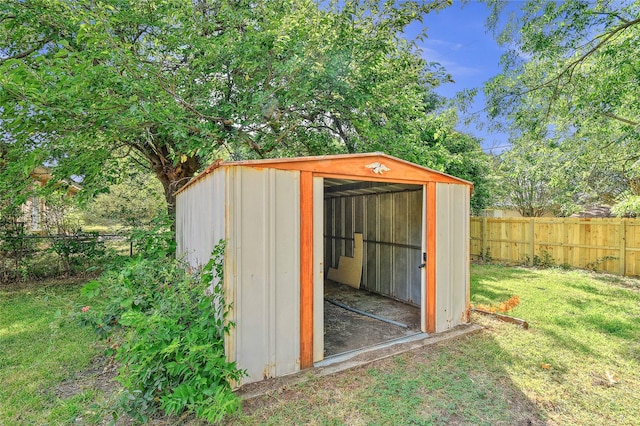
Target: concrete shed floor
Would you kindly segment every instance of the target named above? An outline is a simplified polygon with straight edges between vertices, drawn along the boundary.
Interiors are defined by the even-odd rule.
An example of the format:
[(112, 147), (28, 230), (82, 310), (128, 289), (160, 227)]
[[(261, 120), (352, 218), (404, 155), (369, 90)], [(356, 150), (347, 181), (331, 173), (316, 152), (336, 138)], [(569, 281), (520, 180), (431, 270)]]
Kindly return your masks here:
[[(326, 280), (325, 284), (324, 321), (324, 356), (328, 357), (346, 352), (371, 346), (403, 337), (420, 333), (420, 312), (419, 308), (364, 290), (355, 289), (351, 287)], [(390, 320), (406, 324), (409, 328), (404, 328), (356, 313), (330, 303), (326, 299), (338, 302), (353, 308), (379, 316)]]

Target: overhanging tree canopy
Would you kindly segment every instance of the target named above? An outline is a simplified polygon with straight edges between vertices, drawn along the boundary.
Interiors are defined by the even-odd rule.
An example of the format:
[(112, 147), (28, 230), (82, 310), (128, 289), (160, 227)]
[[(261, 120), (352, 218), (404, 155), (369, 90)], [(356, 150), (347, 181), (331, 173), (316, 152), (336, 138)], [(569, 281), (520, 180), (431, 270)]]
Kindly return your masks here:
[[(30, 166), (47, 160), (60, 176), (81, 175), (86, 195), (118, 176), (123, 156), (150, 168), (163, 184), (170, 214), (174, 208), (174, 193), (205, 164), (219, 156), (243, 158), (373, 150), (406, 151), (419, 142), (431, 88), (447, 77), (442, 69), (421, 59), (415, 44), (398, 36), (405, 26), (430, 11), (443, 7), (448, 1), (389, 3), (351, 1), (318, 5), (312, 1), (195, 1), (179, 0), (79, 2), (71, 1), (15, 0), (0, 5), (0, 37), (7, 41), (0, 53), (0, 125), (7, 136), (3, 142), (3, 159), (28, 160)], [(6, 181), (19, 170), (3, 167), (1, 171)]]
[[(497, 31), (498, 39), (508, 49), (502, 60), (503, 72), (486, 84), (488, 114), (507, 123), (516, 151), (522, 152), (560, 147), (564, 156), (558, 160), (558, 166), (566, 171), (566, 180), (582, 176), (575, 194), (589, 202), (607, 202), (612, 190), (605, 181), (612, 171), (632, 183), (637, 173), (640, 148), (640, 93), (637, 89), (640, 83), (640, 2), (630, 0), (613, 2), (603, 1), (567, 0), (560, 2), (530, 0), (516, 4), (489, 0), (494, 9), (490, 27)], [(504, 6), (520, 8), (507, 19)], [(628, 184), (629, 193), (634, 193), (634, 185)]]

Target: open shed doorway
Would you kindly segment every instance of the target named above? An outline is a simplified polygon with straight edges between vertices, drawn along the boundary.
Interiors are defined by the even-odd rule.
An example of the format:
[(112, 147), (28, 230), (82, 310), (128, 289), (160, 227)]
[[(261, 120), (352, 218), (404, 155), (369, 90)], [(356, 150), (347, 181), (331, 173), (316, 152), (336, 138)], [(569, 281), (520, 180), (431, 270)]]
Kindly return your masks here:
[(424, 205), (424, 189), (423, 185), (324, 178), (324, 261), (325, 268), (324, 295), (324, 358), (421, 333), (424, 277), (423, 270), (425, 224)]

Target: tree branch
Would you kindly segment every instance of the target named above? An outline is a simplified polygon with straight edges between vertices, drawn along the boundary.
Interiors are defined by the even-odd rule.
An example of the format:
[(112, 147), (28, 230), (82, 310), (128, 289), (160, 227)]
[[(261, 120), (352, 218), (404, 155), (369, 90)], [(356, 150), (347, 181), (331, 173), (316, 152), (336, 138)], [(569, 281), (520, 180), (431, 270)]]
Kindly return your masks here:
[(19, 53), (15, 55), (0, 59), (0, 66), (7, 61), (13, 59), (21, 59), (26, 57), (44, 47), (47, 43), (51, 41), (50, 39), (46, 38), (36, 42), (36, 45), (31, 48)]
[(5, 20), (16, 19), (16, 15), (5, 15), (0, 18), (0, 23), (4, 22)]
[(598, 43), (586, 52), (563, 68), (560, 72), (553, 77), (529, 89), (515, 93), (506, 94), (501, 98), (504, 99), (511, 96), (517, 97), (527, 94), (548, 86), (556, 82), (557, 86), (564, 76), (569, 74), (570, 80), (576, 67), (612, 39), (614, 36), (630, 27), (640, 23), (640, 18), (635, 19), (630, 21), (626, 21), (622, 24), (608, 32), (606, 32), (595, 37), (584, 45), (588, 45), (599, 39), (601, 39)]
[(624, 123), (633, 126), (639, 126), (640, 124), (640, 123), (621, 117), (607, 112), (603, 112), (602, 115)]
[(621, 21), (628, 24), (629, 20), (625, 18), (614, 12), (593, 12), (593, 14), (597, 15), (612, 16), (617, 18)]
[(225, 126), (233, 124), (233, 120), (217, 116), (209, 116), (204, 114), (199, 111), (192, 105), (187, 102), (183, 99), (174, 91), (170, 89), (170, 88), (163, 84), (161, 76), (158, 73), (157, 79), (160, 86), (163, 90), (174, 98), (174, 99), (188, 110), (197, 115), (199, 118), (219, 123), (225, 125)]

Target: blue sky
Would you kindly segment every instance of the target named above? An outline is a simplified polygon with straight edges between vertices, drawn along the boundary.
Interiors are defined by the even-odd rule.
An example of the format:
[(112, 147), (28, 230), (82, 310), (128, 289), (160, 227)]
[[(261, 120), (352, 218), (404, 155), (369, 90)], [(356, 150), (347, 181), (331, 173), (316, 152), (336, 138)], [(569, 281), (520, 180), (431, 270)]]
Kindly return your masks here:
[[(484, 96), (482, 90), (483, 83), (500, 72), (499, 60), (503, 51), (496, 43), (491, 33), (486, 30), (485, 22), (490, 12), (484, 3), (473, 1), (463, 4), (455, 0), (453, 5), (437, 13), (427, 14), (422, 24), (413, 24), (406, 33), (409, 39), (426, 26), (427, 38), (418, 43), (423, 51), (423, 56), (426, 60), (440, 63), (452, 76), (455, 83), (444, 84), (435, 91), (451, 99), (458, 92), (465, 89), (478, 88), (478, 94), (469, 112), (481, 111), (484, 107)], [(501, 152), (508, 143), (506, 134), (489, 131), (485, 117), (481, 113), (481, 119), (485, 124), (481, 130), (475, 125), (459, 126), (459, 130), (472, 134), (482, 139), (482, 146), (485, 151)]]

